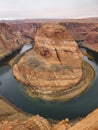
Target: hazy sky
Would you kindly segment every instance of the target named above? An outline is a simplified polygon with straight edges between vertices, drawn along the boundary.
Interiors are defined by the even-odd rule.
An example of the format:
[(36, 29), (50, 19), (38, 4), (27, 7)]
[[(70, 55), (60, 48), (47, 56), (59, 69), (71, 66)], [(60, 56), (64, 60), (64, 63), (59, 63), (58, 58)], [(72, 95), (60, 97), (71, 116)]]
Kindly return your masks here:
[(98, 17), (98, 0), (0, 0), (0, 19), (14, 19), (31, 18), (74, 18), (91, 17)]

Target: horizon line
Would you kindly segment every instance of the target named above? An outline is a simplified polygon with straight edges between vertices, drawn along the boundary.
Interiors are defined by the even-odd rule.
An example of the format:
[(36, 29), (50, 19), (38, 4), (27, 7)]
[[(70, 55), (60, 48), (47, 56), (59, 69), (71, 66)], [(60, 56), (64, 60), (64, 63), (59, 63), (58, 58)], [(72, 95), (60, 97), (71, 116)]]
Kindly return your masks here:
[(1, 19), (0, 20), (1, 21), (12, 21), (16, 20), (14, 21), (19, 20), (69, 20), (74, 19), (72, 20), (81, 19), (87, 19), (94, 18), (98, 18), (98, 17), (94, 16), (89, 16), (87, 17), (72, 18), (13, 18), (9, 19), (11, 18), (7, 19), (9, 18), (5, 19), (7, 18)]

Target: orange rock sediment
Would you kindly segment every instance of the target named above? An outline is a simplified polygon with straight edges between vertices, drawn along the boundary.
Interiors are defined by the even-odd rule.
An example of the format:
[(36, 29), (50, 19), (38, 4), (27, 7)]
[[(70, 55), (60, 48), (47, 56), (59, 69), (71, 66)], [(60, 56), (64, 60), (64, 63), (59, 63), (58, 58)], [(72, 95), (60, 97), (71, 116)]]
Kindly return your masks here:
[(32, 86), (30, 88), (31, 93), (37, 95), (38, 97), (42, 97), (48, 99), (45, 97), (53, 96), (53, 94), (55, 98), (56, 94), (57, 93), (61, 92), (60, 93), (65, 90), (66, 90), (76, 84), (81, 80), (83, 74), (82, 71), (82, 54), (79, 49), (76, 43), (73, 39), (72, 37), (66, 29), (66, 28), (57, 24), (46, 24), (41, 27), (37, 33), (35, 38), (35, 42), (34, 49), (26, 53), (25, 54), (20, 60), (17, 64), (14, 65), (13, 69), (13, 73), (19, 81), (23, 82), (24, 84)]

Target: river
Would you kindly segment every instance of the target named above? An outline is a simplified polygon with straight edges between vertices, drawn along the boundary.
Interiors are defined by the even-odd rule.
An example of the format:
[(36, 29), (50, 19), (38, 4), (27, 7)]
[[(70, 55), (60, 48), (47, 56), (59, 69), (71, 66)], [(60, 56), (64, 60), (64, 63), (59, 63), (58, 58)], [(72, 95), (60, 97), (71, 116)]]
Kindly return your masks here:
[[(55, 119), (63, 119), (67, 117), (70, 119), (73, 119), (79, 117), (83, 117), (85, 116), (96, 108), (98, 107), (98, 96), (97, 98), (98, 92), (98, 63), (95, 58), (94, 61), (91, 60), (84, 56), (84, 60), (91, 64), (95, 70), (96, 74), (96, 76), (93, 82), (87, 90), (79, 96), (72, 99), (68, 101), (62, 101), (58, 102), (58, 101), (53, 102), (45, 101), (38, 99), (34, 99), (32, 98), (26, 93), (25, 88), (21, 83), (16, 80), (13, 76), (11, 67), (8, 65), (7, 64), (0, 67), (0, 95), (2, 96), (12, 104), (13, 104), (17, 107), (28, 113), (37, 114), (47, 118), (47, 117)], [(97, 57), (98, 57), (97, 53), (94, 57)]]

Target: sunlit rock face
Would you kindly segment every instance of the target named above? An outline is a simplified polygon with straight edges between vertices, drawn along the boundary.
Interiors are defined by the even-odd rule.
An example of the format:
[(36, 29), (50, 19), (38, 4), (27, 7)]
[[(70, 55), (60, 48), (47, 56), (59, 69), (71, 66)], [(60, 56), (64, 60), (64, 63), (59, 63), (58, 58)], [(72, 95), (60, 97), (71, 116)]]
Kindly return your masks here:
[(0, 124), (0, 130), (51, 130), (51, 127), (48, 121), (44, 118), (37, 115), (35, 116), (34, 116), (25, 121), (22, 121), (17, 119), (9, 122), (6, 120), (1, 123)]
[(58, 24), (44, 24), (38, 31), (35, 38), (35, 44), (33, 49), (28, 52), (26, 52), (24, 56), (19, 60), (17, 64), (14, 65), (13, 69), (13, 73), (18, 80), (27, 85), (28, 85), (27, 89), (30, 90), (31, 95), (43, 98), (47, 100), (57, 99), (65, 93), (63, 92), (69, 91), (67, 90), (72, 91), (71, 90), (74, 86), (76, 84), (81, 80), (82, 76), (82, 54), (79, 49), (76, 43), (73, 39), (72, 37), (65, 27)]

